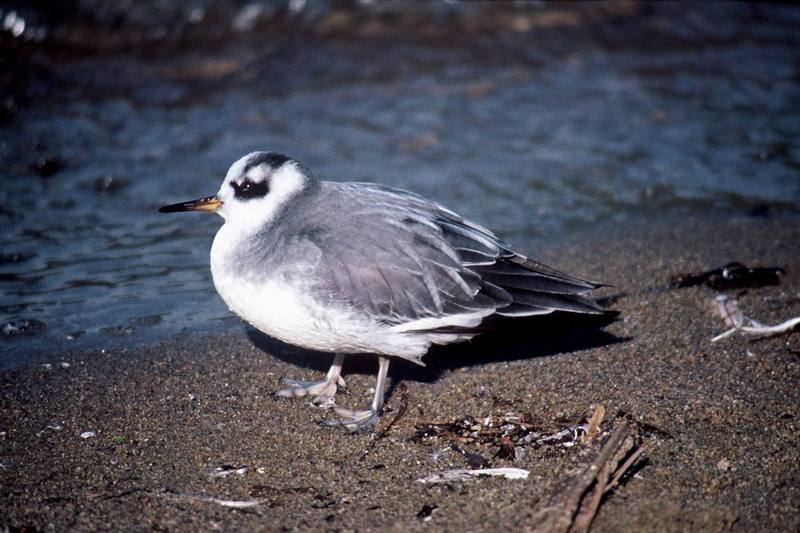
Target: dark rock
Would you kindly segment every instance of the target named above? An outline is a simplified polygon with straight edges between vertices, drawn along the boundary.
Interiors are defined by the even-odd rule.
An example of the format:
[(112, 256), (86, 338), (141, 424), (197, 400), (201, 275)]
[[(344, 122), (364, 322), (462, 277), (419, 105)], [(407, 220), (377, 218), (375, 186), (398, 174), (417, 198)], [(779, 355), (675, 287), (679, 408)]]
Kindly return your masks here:
[(784, 269), (777, 267), (749, 267), (737, 262), (731, 262), (721, 267), (704, 272), (680, 274), (673, 276), (670, 281), (670, 287), (675, 288), (691, 287), (703, 284), (715, 290), (724, 290), (740, 288), (754, 288), (771, 285), (776, 285), (780, 283), (780, 276), (785, 273)]
[(52, 176), (62, 170), (65, 166), (65, 162), (56, 156), (48, 155), (39, 160), (34, 166), (34, 170), (42, 177), (47, 178)]
[(27, 319), (21, 318), (19, 319), (12, 319), (5, 323), (0, 328), (0, 334), (5, 337), (28, 336), (35, 335), (44, 330), (46, 326), (45, 323), (35, 319)]

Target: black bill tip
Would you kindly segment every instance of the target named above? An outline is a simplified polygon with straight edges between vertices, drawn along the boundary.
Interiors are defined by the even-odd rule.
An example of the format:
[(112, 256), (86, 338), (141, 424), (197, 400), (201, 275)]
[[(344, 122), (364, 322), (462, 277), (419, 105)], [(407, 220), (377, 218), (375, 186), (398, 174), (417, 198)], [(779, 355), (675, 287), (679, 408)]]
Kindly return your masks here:
[(168, 205), (159, 208), (159, 212), (164, 213), (168, 213), (190, 211), (200, 211), (215, 212), (224, 203), (215, 196), (214, 196)]

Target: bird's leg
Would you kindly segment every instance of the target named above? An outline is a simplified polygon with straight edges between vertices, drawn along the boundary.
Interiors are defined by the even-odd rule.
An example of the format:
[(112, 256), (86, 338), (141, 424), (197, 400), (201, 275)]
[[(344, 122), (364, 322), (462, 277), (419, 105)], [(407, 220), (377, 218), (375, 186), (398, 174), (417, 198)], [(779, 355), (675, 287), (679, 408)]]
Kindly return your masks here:
[(389, 362), (389, 358), (379, 357), (379, 367), (373, 399), (370, 409), (358, 411), (337, 407), (333, 408), (340, 419), (327, 420), (323, 424), (335, 426), (342, 426), (350, 431), (355, 432), (371, 428), (377, 425), (382, 407), (384, 403), (384, 390), (388, 372)]
[(334, 398), (338, 387), (346, 388), (345, 380), (341, 377), (341, 371), (344, 358), (344, 354), (336, 354), (333, 362), (324, 380), (320, 381), (308, 381), (283, 378), (281, 382), (289, 387), (274, 392), (276, 396), (285, 398), (302, 397), (310, 395), (315, 395), (312, 404), (324, 407), (332, 407), (336, 404)]

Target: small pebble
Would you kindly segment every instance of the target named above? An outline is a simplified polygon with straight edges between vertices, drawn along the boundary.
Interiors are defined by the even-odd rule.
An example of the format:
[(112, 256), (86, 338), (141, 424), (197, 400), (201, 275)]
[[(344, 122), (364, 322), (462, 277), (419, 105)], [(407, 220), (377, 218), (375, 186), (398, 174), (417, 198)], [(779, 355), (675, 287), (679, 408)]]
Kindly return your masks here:
[(96, 437), (96, 432), (92, 431), (87, 431), (80, 434), (80, 438), (83, 439), (87, 439)]

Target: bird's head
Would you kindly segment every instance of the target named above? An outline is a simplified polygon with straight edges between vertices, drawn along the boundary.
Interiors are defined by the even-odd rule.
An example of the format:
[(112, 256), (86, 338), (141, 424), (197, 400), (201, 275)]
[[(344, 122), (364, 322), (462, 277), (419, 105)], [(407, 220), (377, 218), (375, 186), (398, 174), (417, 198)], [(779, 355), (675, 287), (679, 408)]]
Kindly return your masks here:
[(297, 161), (281, 154), (270, 152), (253, 152), (236, 161), (230, 168), (218, 192), (214, 196), (160, 207), (159, 212), (200, 211), (215, 212), (221, 216), (229, 223), (248, 226), (252, 225), (259, 226), (269, 222), (297, 195), (313, 186), (316, 180), (309, 170)]

